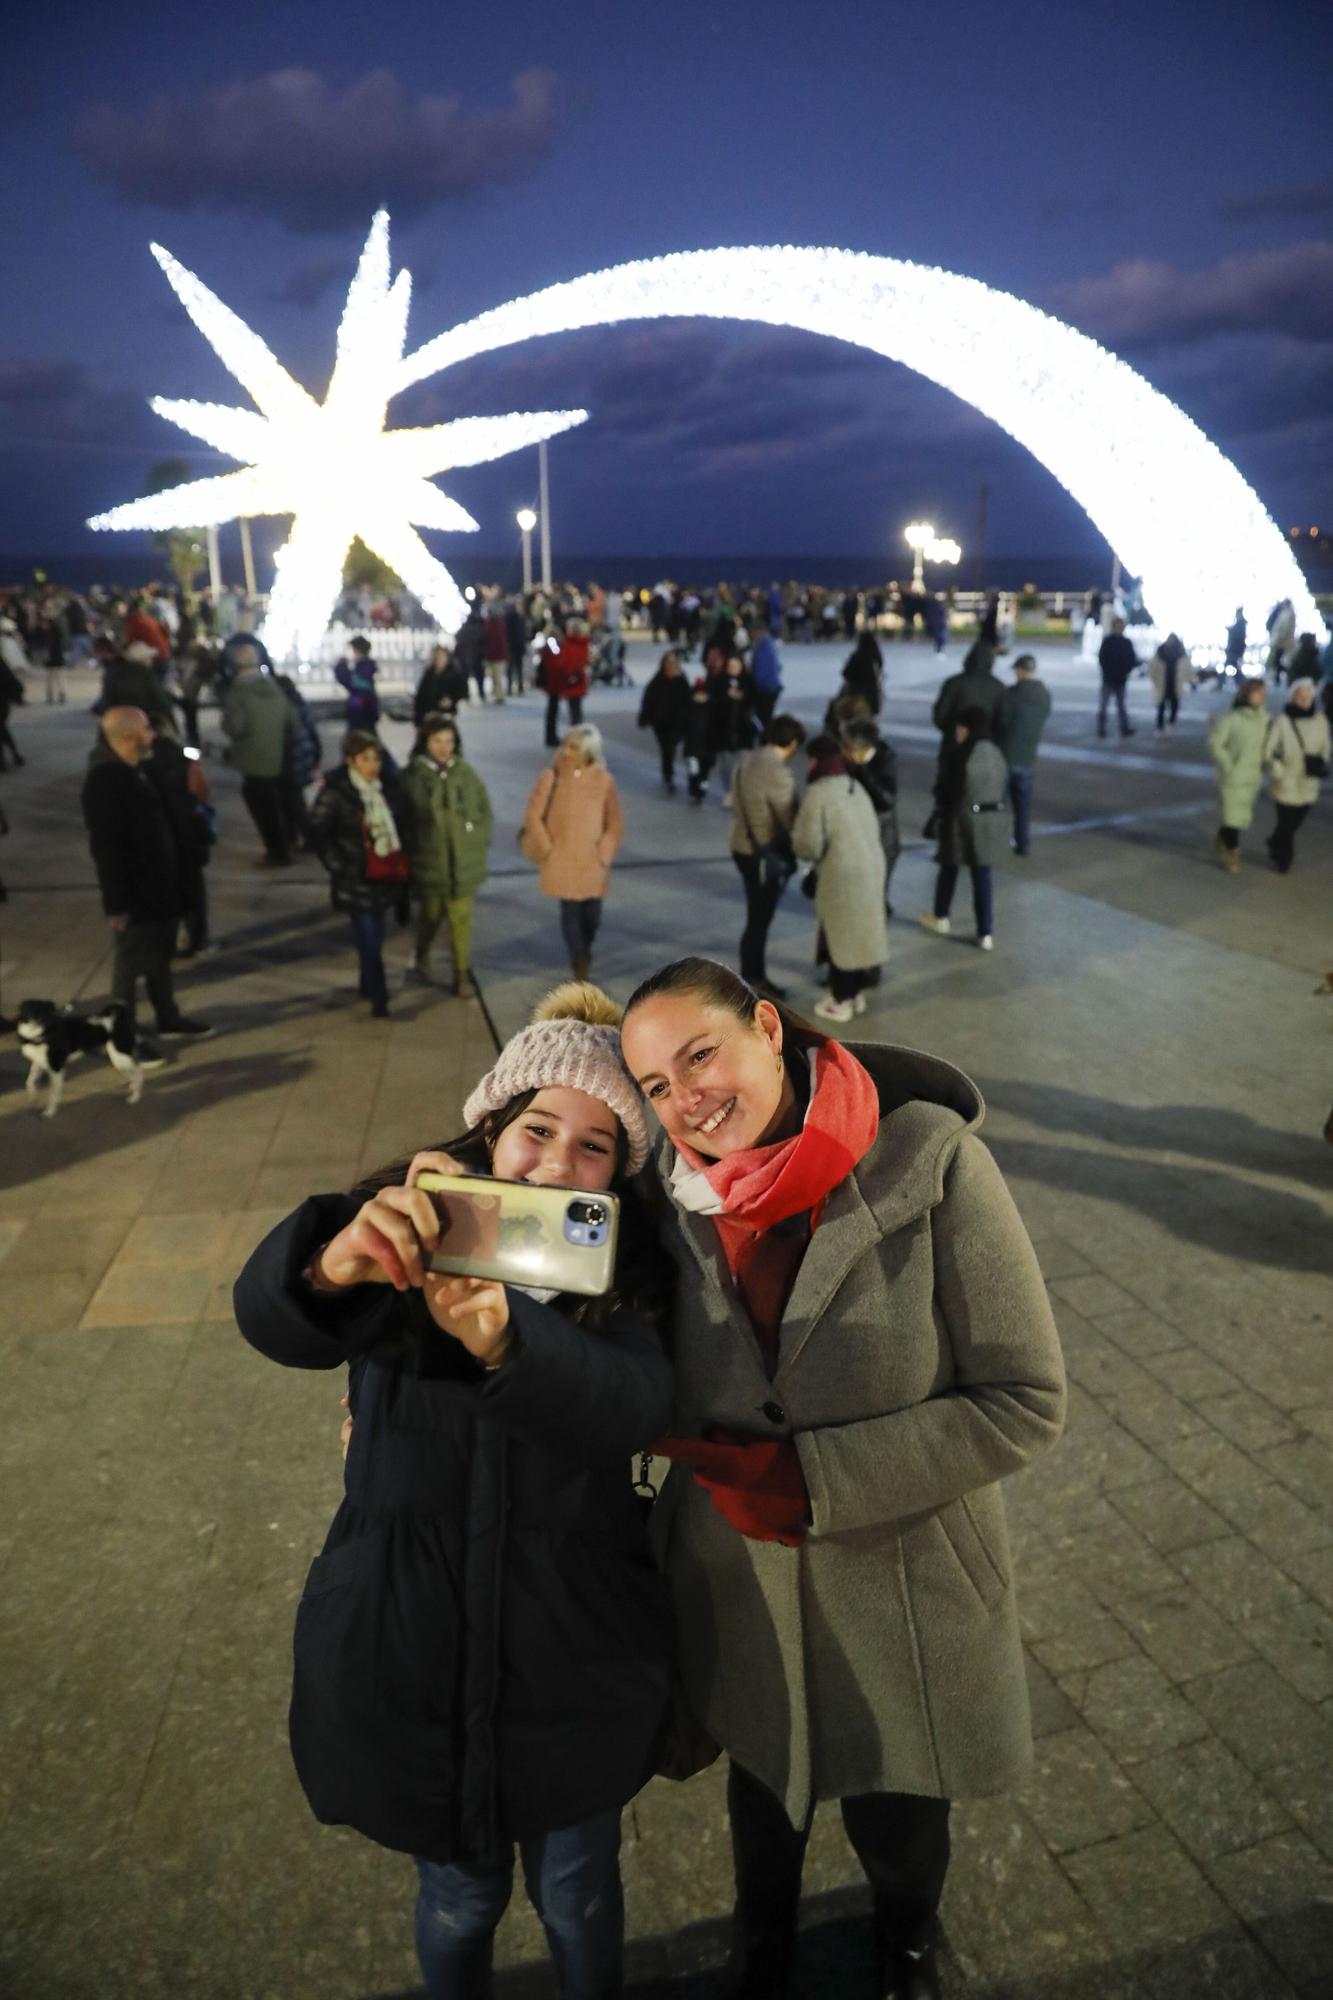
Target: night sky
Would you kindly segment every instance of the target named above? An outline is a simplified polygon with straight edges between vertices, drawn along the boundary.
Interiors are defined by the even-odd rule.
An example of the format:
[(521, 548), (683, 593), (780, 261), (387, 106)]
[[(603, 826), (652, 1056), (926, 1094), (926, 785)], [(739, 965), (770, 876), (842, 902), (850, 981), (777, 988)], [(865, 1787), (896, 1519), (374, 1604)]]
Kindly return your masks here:
[[(138, 494), (155, 461), (185, 457), (199, 476), (229, 466), (147, 410), (148, 394), (245, 400), (172, 297), (146, 246), (159, 239), (261, 333), (292, 372), (322, 396), (345, 288), (376, 204), (392, 210), (394, 261), (414, 272), (409, 347), (503, 299), (634, 256), (744, 242), (824, 243), (934, 263), (1015, 292), (1102, 339), (1184, 407), (1238, 464), (1284, 527), (1333, 517), (1333, 12), (1284, 0), (961, 0), (925, 8), (884, 0), (530, 0), (458, 7), (443, 0), (232, 0), (223, 8), (46, 0), (10, 22), (2, 188), (7, 274), (0, 317), (0, 552), (54, 557), (109, 546), (83, 529), (84, 516)], [(555, 553), (731, 554), (896, 552), (904, 520), (921, 513), (971, 547), (981, 482), (989, 484), (992, 552), (1100, 556), (1092, 526), (1035, 461), (962, 403), (895, 365), (811, 336), (683, 321), (574, 334), (467, 364), (399, 400), (391, 422), (581, 403), (593, 420), (551, 447)], [(508, 549), (514, 508), (534, 497), (536, 453), (450, 476), (447, 488), (482, 521), (479, 549)], [(459, 539), (428, 537), (447, 560), (467, 568)]]

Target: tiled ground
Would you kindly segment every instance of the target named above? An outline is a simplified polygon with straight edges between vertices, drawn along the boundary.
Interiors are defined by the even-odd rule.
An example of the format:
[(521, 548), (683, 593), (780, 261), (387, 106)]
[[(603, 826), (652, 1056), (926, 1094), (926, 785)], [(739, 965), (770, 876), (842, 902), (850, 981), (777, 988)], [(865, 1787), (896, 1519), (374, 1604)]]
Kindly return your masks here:
[[(1022, 1797), (960, 1806), (947, 1902), (950, 1995), (1065, 2000), (1323, 1995), (1333, 1977), (1333, 1364), (1331, 1348), (1327, 1020), (1310, 994), (1327, 934), (1328, 832), (1312, 819), (1303, 873), (1228, 881), (1206, 866), (1209, 796), (1198, 715), (1140, 771), (1087, 747), (1086, 685), (1057, 665), (1057, 745), (1038, 794), (1047, 827), (1027, 874), (1002, 879), (1000, 945), (992, 962), (894, 923), (891, 967), (865, 1025), (872, 1035), (935, 1047), (977, 1077), (990, 1105), (986, 1129), (1037, 1241), (1066, 1346), (1073, 1391), (1067, 1440), (1008, 1487), (1038, 1735), (1037, 1767)], [(31, 1116), (13, 1054), (0, 1061), (0, 1297), (7, 1396), (0, 1441), (0, 1869), (5, 1885), (0, 1991), (22, 2000), (192, 1995), (351, 2000), (413, 1992), (408, 1863), (310, 1822), (289, 1769), (283, 1731), (291, 1610), (337, 1493), (338, 1380), (277, 1371), (243, 1346), (229, 1320), (228, 1283), (249, 1245), (300, 1196), (454, 1128), (462, 1094), (553, 970), (554, 924), (513, 852), (510, 829), (541, 756), (535, 707), (528, 701), (464, 724), (500, 809), (494, 877), (478, 919), (484, 1006), (412, 994), (387, 1026), (359, 1018), (350, 955), (311, 865), (277, 881), (251, 875), (240, 805), (220, 778), (227, 840), (212, 869), (223, 952), (190, 975), (186, 1002), (226, 1031), (155, 1076), (132, 1111), (107, 1072), (83, 1071), (53, 1124)], [(16, 836), (7, 842), (3, 998), (102, 990), (104, 943), (72, 802), (85, 720), (71, 713), (18, 718), (30, 769), (5, 789)], [(614, 990), (681, 945), (730, 952), (737, 918), (721, 817), (656, 800), (631, 696), (598, 696), (631, 822), (599, 967)], [(627, 1815), (626, 1877), (636, 1994), (704, 1995), (722, 1948), (730, 1868), (718, 1770), (682, 1787), (655, 1784)], [(834, 1815), (821, 1814), (811, 1846), (801, 1992), (869, 1993), (861, 1894)], [(552, 1991), (535, 1921), (519, 1896), (501, 1935), (499, 1991), (515, 2000)], [(894, 679), (911, 826), (924, 816), (924, 669), (913, 654)], [(807, 1002), (808, 909), (780, 916), (772, 963)], [(834, 675), (816, 648), (788, 675), (798, 712), (816, 715)], [(895, 901), (910, 915), (929, 882), (919, 846), (901, 862)]]

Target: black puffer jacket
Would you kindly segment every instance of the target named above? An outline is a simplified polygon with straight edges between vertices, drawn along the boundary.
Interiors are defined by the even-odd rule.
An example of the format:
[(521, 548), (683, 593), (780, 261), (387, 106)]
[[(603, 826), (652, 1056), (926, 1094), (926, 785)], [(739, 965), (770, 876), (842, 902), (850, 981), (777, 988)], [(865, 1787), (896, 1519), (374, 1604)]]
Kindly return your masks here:
[(124, 761), (103, 742), (91, 752), (80, 799), (106, 915), (126, 915), (133, 921), (168, 921), (180, 915), (182, 866), (171, 815), (160, 784), (154, 779), (148, 761), (135, 766)]
[[(405, 899), (407, 884), (366, 880), (365, 812), (345, 764), (327, 772), (311, 813), (310, 842), (330, 877), (330, 894), (334, 907), (348, 912), (395, 905)], [(412, 841), (410, 809), (396, 773), (383, 769), (379, 780), (404, 849), (410, 852)]]
[(309, 1573), (297, 1617), (290, 1737), (299, 1778), (319, 1819), (353, 1826), (386, 1846), (440, 1861), (495, 1861), (512, 1843), (625, 1804), (651, 1776), (664, 1728), (674, 1640), (666, 1587), (651, 1558), (630, 1475), (631, 1455), (669, 1425), (672, 1374), (654, 1329), (619, 1308), (593, 1333), (560, 1309), (508, 1291), (516, 1347), (500, 1369), (489, 1374), (426, 1317), (420, 1302), (379, 1286), (358, 1287), (341, 1297), (314, 1294), (299, 1276), (312, 1254), (355, 1215), (357, 1198), (333, 1194), (309, 1199), (253, 1252), (234, 1289), (237, 1324), (254, 1347), (285, 1365), (330, 1369), (351, 1363), (353, 1424), (342, 1504)]

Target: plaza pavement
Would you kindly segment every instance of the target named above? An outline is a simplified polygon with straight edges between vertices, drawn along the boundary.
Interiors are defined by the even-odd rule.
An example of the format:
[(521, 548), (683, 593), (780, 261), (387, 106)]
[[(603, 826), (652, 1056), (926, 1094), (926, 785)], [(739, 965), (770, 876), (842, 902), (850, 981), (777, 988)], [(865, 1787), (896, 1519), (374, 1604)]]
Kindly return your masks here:
[[(1311, 991), (1330, 954), (1333, 808), (1312, 815), (1291, 877), (1260, 868), (1257, 832), (1235, 880), (1210, 863), (1214, 800), (1202, 733), (1218, 697), (1195, 694), (1172, 738), (1151, 736), (1143, 682), (1133, 684), (1140, 733), (1126, 745), (1094, 741), (1092, 677), (1060, 648), (1042, 652), (1057, 707), (1039, 774), (1033, 856), (1001, 870), (994, 956), (977, 953), (962, 891), (948, 942), (911, 921), (928, 900), (929, 701), (942, 669), (920, 646), (890, 648), (888, 725), (902, 753), (904, 854), (895, 877), (890, 963), (858, 1033), (931, 1048), (969, 1071), (989, 1103), (985, 1128), (1040, 1250), (1072, 1375), (1069, 1431), (1059, 1448), (1007, 1485), (1039, 1745), (1022, 1797), (959, 1806), (947, 1903), (949, 1995), (988, 2000), (1275, 2000), (1326, 1993), (1333, 1965), (1333, 1378), (1330, 1371), (1330, 1013)], [(209, 873), (221, 951), (181, 977), (183, 1002), (222, 1031), (155, 1075), (132, 1110), (109, 1071), (84, 1067), (54, 1122), (32, 1116), (14, 1044), (0, 1045), (0, 1328), (7, 1394), (0, 1436), (0, 1992), (19, 2000), (364, 1999), (419, 1991), (410, 1941), (411, 1863), (310, 1820), (290, 1769), (283, 1729), (293, 1606), (338, 1495), (338, 1378), (279, 1371), (246, 1348), (229, 1320), (229, 1282), (251, 1244), (301, 1196), (457, 1129), (463, 1093), (560, 967), (555, 917), (513, 844), (524, 796), (544, 757), (537, 698), (462, 717), (467, 747), (497, 802), (493, 875), (477, 907), (478, 1002), (412, 991), (384, 1024), (362, 1018), (351, 951), (314, 862), (264, 877), (231, 774), (210, 759), (225, 834)], [(2, 1004), (104, 993), (109, 955), (76, 806), (92, 681), (71, 675), (71, 706), (13, 718), (29, 767), (4, 783)], [(596, 690), (587, 707), (605, 728), (628, 819), (595, 971), (622, 998), (642, 971), (682, 950), (734, 952), (740, 901), (721, 810), (658, 797), (652, 742), (633, 727), (638, 693)], [(704, 1996), (724, 1948), (730, 1867), (717, 1769), (683, 1788), (656, 1782), (626, 1814), (625, 1876), (635, 1995)], [(799, 1992), (849, 1998), (869, 1990), (863, 1892), (833, 1811), (820, 1811), (811, 1845)], [(511, 2000), (552, 1992), (539, 1930), (520, 1890), (499, 1938), (497, 1993)], [(776, 921), (770, 968), (808, 1007), (812, 913), (793, 892)], [(814, 722), (834, 685), (840, 649), (787, 649), (788, 707)]]

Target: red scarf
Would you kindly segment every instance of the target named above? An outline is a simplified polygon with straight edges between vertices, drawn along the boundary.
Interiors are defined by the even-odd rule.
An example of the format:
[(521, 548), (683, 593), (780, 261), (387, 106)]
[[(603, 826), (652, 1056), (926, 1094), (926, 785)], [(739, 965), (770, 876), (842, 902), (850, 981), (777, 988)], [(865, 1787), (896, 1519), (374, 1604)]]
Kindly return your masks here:
[[(808, 1241), (804, 1232), (774, 1230), (774, 1225), (809, 1212), (812, 1233), (828, 1194), (852, 1172), (876, 1139), (879, 1123), (879, 1097), (869, 1072), (840, 1043), (811, 1035), (805, 1042), (811, 1065), (811, 1097), (803, 1125), (791, 1138), (730, 1155), (711, 1165), (677, 1141), (677, 1150), (690, 1166), (702, 1171), (723, 1204), (723, 1212), (713, 1217), (731, 1274), (762, 1343), (771, 1355), (776, 1351), (783, 1311)], [(669, 1437), (656, 1443), (657, 1452), (687, 1462), (719, 1512), (744, 1536), (799, 1546), (808, 1526), (808, 1504), (795, 1440), (746, 1439), (715, 1428), (702, 1440)]]

